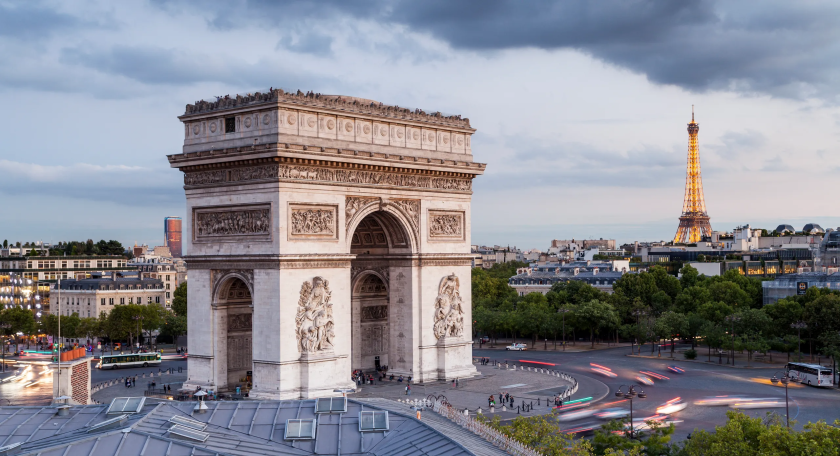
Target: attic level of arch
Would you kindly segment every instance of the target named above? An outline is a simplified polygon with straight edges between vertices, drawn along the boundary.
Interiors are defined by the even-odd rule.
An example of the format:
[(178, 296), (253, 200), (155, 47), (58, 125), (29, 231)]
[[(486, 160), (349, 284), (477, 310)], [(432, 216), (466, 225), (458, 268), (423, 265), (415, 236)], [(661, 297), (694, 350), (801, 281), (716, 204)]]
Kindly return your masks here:
[[(232, 166), (240, 166), (273, 161), (278, 162), (285, 160), (300, 160), (285, 162), (301, 164), (316, 164), (349, 167), (356, 165), (372, 167), (362, 169), (399, 172), (403, 173), (454, 172), (458, 171), (414, 169), (413, 165), (426, 167), (430, 165), (444, 168), (467, 169), (472, 177), (477, 172), (483, 172), (487, 164), (474, 162), (381, 153), (375, 152), (286, 143), (267, 143), (247, 146), (208, 150), (168, 155), (169, 162), (186, 172)], [(245, 158), (249, 155), (264, 154), (268, 152), (282, 152), (297, 153), (304, 152), (308, 155), (322, 156), (324, 160), (312, 159), (298, 159), (291, 157), (263, 157)], [(208, 159), (231, 158), (242, 157), (241, 160), (228, 161), (220, 163), (192, 164), (187, 163)], [(334, 159), (348, 160), (359, 159), (381, 163), (383, 164), (337, 163)]]

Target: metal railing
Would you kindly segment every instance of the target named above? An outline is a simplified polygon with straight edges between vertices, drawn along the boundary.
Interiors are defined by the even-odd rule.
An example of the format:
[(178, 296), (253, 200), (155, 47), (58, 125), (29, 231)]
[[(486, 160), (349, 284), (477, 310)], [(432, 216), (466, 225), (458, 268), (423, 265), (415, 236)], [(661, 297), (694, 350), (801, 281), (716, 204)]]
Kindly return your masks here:
[(495, 446), (500, 448), (515, 456), (543, 456), (539, 452), (525, 445), (520, 442), (505, 435), (492, 427), (473, 418), (467, 415), (444, 402), (435, 400), (432, 405), (432, 410), (468, 430), (481, 437)]

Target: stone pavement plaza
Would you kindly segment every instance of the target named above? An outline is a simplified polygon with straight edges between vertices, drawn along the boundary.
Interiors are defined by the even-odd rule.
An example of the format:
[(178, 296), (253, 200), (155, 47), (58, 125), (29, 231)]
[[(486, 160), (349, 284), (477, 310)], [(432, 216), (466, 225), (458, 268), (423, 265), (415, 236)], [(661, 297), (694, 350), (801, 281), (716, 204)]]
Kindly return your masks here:
[[(533, 411), (525, 413), (520, 410), (520, 414), (528, 416), (550, 413), (551, 409), (546, 404), (546, 399), (553, 401), (554, 395), (570, 387), (571, 383), (559, 377), (533, 370), (521, 370), (523, 365), (516, 365), (516, 370), (500, 368), (492, 365), (475, 365), (481, 375), (472, 378), (460, 380), (457, 388), (450, 382), (437, 381), (411, 385), (411, 397), (405, 395), (405, 383), (394, 381), (377, 382), (373, 385), (362, 385), (361, 390), (351, 396), (359, 398), (385, 398), (394, 400), (417, 399), (424, 399), (430, 396), (444, 396), (457, 409), (469, 409), (473, 415), (480, 406), (484, 415), (489, 415), (488, 399), (490, 395), (494, 395), (496, 400), (496, 413), (503, 419), (510, 419), (517, 416), (516, 406), (521, 406), (523, 400), (529, 404), (534, 403)], [(578, 390), (571, 396), (570, 400), (592, 397), (594, 402), (608, 395), (608, 387), (597, 379), (577, 374), (571, 374), (578, 382)], [(500, 392), (508, 392), (515, 400), (513, 411), (502, 411), (502, 405), (498, 396)]]

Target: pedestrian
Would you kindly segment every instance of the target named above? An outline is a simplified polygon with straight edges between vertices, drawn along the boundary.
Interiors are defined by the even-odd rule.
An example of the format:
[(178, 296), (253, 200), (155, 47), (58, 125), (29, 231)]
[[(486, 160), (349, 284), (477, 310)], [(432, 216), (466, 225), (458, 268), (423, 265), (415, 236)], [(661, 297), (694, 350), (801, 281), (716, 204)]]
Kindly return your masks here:
[(132, 377), (132, 387), (135, 387), (136, 385), (136, 377)]
[(406, 395), (409, 396), (411, 395), (411, 387), (412, 386), (408, 385), (406, 387)]
[(509, 400), (511, 408), (514, 406), (514, 398), (513, 396), (509, 396)]
[(488, 407), (491, 407), (495, 404), (494, 397), (495, 396), (491, 395), (490, 396), (488, 399)]
[(411, 383), (412, 379), (412, 376), (409, 376), (408, 379), (408, 383)]

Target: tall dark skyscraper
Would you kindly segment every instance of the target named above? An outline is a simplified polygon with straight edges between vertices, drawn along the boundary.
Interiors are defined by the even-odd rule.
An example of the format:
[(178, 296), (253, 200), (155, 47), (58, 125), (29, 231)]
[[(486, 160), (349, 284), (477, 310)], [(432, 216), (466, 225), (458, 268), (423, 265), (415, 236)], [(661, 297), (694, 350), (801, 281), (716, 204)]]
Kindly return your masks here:
[(182, 257), (182, 219), (179, 217), (166, 217), (164, 221), (165, 246), (169, 247), (171, 253), (173, 257)]

